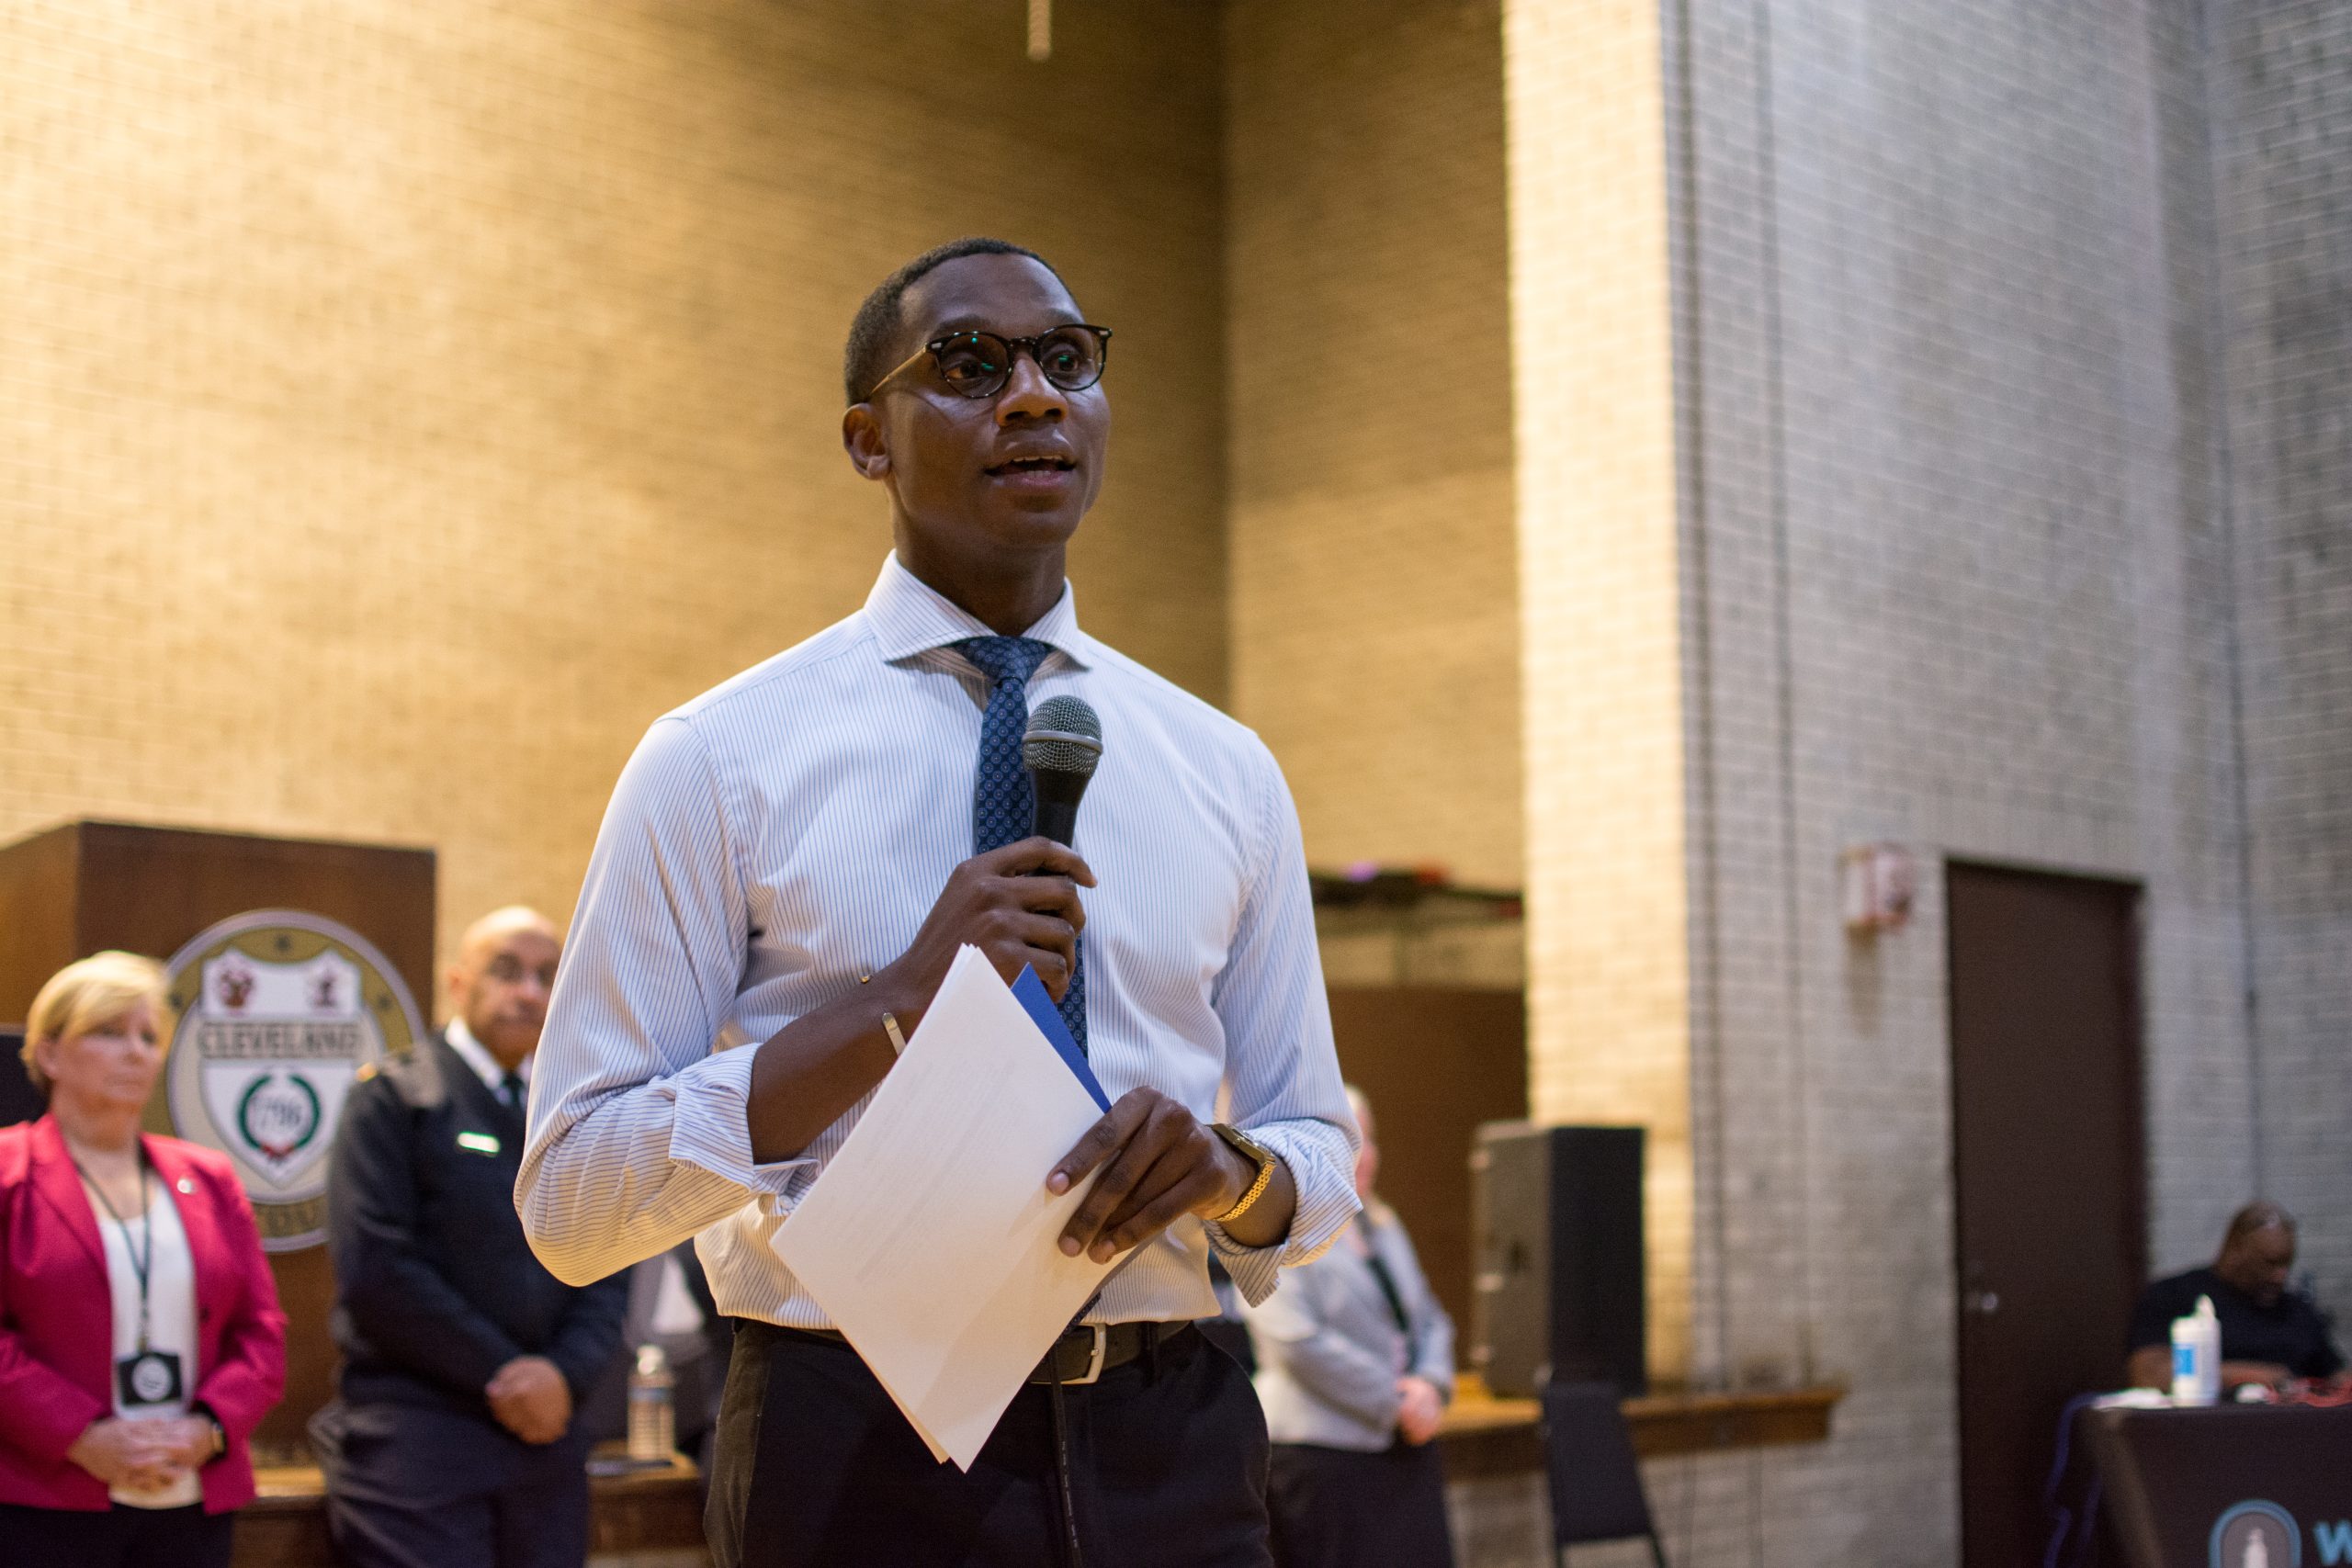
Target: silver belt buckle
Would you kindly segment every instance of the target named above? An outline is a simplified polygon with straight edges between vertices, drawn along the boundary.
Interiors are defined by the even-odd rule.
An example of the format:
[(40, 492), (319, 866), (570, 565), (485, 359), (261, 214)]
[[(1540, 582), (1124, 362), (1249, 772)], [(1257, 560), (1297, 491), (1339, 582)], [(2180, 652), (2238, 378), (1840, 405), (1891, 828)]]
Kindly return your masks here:
[(1091, 1329), (1092, 1344), (1089, 1365), (1084, 1375), (1067, 1381), (1074, 1385), (1093, 1383), (1098, 1381), (1102, 1372), (1107, 1353), (1108, 1338), (1107, 1325), (1099, 1323), (1082, 1325)]

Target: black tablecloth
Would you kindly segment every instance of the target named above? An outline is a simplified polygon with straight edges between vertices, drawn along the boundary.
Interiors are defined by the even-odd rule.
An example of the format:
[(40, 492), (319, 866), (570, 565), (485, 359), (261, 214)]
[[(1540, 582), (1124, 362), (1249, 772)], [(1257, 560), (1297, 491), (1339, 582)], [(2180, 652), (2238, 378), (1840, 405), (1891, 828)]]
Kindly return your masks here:
[(2080, 1427), (2102, 1483), (2104, 1522), (2130, 1568), (2352, 1568), (2352, 1407), (2223, 1405), (2199, 1409), (2108, 1409), (2085, 1412)]

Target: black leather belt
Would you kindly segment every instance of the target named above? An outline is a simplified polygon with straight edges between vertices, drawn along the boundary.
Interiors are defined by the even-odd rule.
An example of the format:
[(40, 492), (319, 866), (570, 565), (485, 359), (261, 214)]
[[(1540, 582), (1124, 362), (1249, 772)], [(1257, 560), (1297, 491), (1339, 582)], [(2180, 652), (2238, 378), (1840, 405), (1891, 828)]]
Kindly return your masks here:
[[(1081, 1385), (1096, 1382), (1103, 1372), (1133, 1361), (1194, 1326), (1189, 1320), (1170, 1322), (1132, 1322), (1111, 1325), (1080, 1325), (1065, 1332), (1025, 1380), (1035, 1385)], [(846, 1346), (850, 1343), (837, 1330), (792, 1328), (784, 1330)]]
[(1030, 1384), (1086, 1384), (1095, 1382), (1104, 1371), (1133, 1361), (1193, 1326), (1190, 1321), (1170, 1322), (1132, 1322), (1111, 1325), (1081, 1325), (1065, 1332), (1027, 1378)]

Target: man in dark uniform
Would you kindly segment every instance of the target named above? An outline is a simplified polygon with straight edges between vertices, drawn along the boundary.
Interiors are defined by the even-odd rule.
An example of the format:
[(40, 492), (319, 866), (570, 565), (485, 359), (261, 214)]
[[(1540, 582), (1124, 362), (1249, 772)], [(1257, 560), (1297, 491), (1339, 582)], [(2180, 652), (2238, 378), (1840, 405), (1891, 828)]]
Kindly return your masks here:
[(331, 1536), (347, 1568), (579, 1568), (587, 1545), (586, 1435), (573, 1412), (616, 1359), (629, 1294), (626, 1275), (574, 1289), (541, 1267), (526, 1240), (512, 1198), (524, 1141), (526, 1084), (560, 950), (553, 928), (534, 911), (517, 908), (495, 911), (469, 929), (448, 978), (454, 1016), (445, 1029), (356, 1083), (345, 1103), (329, 1184), (329, 1243), (338, 1290), (332, 1327), (344, 1356), (338, 1398), (311, 1426), (326, 1476)]
[(2326, 1318), (2308, 1297), (2287, 1288), (2297, 1249), (2294, 1220), (2277, 1203), (2257, 1201), (2238, 1212), (2230, 1223), (2221, 1252), (2212, 1265), (2154, 1282), (2141, 1295), (2129, 1327), (2130, 1375), (2134, 1385), (2168, 1389), (2172, 1380), (2171, 1323), (2194, 1313), (2199, 1296), (2211, 1297), (2219, 1321), (2222, 1342), (2221, 1381), (2225, 1391), (2250, 1382), (2278, 1387), (2297, 1380), (2326, 1380), (2340, 1377), (2346, 1363), (2331, 1339)]

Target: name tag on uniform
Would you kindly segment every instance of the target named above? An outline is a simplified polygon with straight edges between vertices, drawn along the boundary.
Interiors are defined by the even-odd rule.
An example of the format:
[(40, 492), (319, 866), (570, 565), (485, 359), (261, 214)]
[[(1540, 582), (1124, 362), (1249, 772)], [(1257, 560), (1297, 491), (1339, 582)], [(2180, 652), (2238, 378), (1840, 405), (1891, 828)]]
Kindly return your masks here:
[(502, 1146), (500, 1139), (494, 1135), (481, 1132), (467, 1131), (457, 1134), (456, 1144), (461, 1148), (482, 1155), (495, 1156), (500, 1153)]

